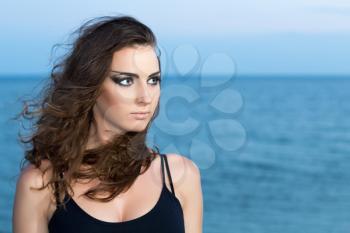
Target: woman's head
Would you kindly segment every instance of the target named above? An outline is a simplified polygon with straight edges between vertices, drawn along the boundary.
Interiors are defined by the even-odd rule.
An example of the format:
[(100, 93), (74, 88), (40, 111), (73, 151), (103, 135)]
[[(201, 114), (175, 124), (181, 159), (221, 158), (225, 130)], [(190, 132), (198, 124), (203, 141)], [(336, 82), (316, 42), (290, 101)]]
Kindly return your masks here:
[[(108, 73), (105, 78), (101, 86), (101, 90), (100, 95), (97, 99), (93, 109), (95, 124), (99, 128), (100, 134), (103, 132), (119, 134), (123, 134), (128, 131), (134, 131), (139, 132), (145, 129), (157, 107), (160, 95), (160, 82), (161, 74), (157, 56), (152, 45), (132, 45), (114, 52)], [(134, 114), (137, 112), (148, 112), (145, 116)]]
[[(25, 103), (24, 110), (19, 114), (27, 119), (38, 118), (34, 125), (33, 131), (27, 140), (20, 138), (22, 143), (30, 143), (33, 147), (25, 152), (25, 160), (39, 167), (43, 159), (49, 159), (52, 165), (53, 176), (49, 184), (59, 180), (61, 185), (59, 191), (63, 193), (70, 187), (70, 182), (75, 179), (91, 179), (98, 178), (102, 183), (85, 194), (94, 199), (96, 193), (106, 191), (111, 195), (101, 200), (109, 200), (130, 186), (140, 173), (142, 166), (146, 171), (155, 156), (155, 151), (150, 152), (146, 145), (146, 136), (149, 126), (159, 112), (160, 82), (160, 60), (157, 54), (157, 48), (156, 39), (153, 33), (147, 26), (130, 16), (110, 16), (93, 19), (87, 22), (75, 31), (77, 37), (71, 45), (71, 49), (54, 66), (51, 73), (51, 82), (43, 90), (43, 96), (37, 103), (29, 104)], [(149, 113), (144, 120), (132, 113), (145, 111)], [(59, 172), (66, 172), (63, 180), (59, 178)], [(33, 111), (29, 112), (29, 106), (37, 107)]]
[[(96, 19), (89, 21), (78, 30), (79, 34), (78, 38), (75, 42), (69, 58), (60, 66), (66, 70), (57, 74), (53, 73), (52, 76), (64, 82), (69, 81), (78, 86), (91, 87), (96, 87), (96, 90), (89, 104), (94, 103), (93, 112), (94, 123), (99, 127), (109, 131), (114, 134), (120, 134), (129, 131), (139, 131), (146, 128), (146, 124), (152, 117), (157, 105), (160, 92), (160, 84), (157, 79), (160, 81), (160, 65), (159, 58), (156, 53), (157, 46), (155, 37), (151, 30), (145, 25), (131, 17), (126, 16), (122, 17), (105, 17)], [(146, 120), (137, 120), (130, 112), (146, 111), (150, 112)], [(114, 71), (129, 73), (133, 73), (133, 75), (123, 74), (119, 74)], [(90, 109), (92, 105), (86, 107)]]

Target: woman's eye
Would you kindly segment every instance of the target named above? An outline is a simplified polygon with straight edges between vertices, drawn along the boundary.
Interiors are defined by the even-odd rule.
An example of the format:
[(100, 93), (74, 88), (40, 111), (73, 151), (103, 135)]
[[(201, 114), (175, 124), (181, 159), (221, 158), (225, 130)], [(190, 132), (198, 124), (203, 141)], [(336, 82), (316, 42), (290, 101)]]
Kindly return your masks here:
[(149, 80), (153, 80), (153, 83), (155, 83), (151, 85), (156, 85), (161, 81), (159, 76), (155, 76), (157, 77), (153, 77)]
[[(114, 76), (113, 78), (112, 76), (112, 80), (117, 84), (121, 86), (126, 87), (131, 85), (133, 81), (133, 78), (123, 78)], [(158, 85), (158, 82), (159, 84), (161, 80), (160, 76), (156, 76), (151, 78), (148, 80), (152, 80), (152, 82), (150, 84), (154, 86)]]
[(132, 78), (121, 78), (113, 77), (113, 81), (119, 85), (122, 86), (130, 86), (132, 82)]

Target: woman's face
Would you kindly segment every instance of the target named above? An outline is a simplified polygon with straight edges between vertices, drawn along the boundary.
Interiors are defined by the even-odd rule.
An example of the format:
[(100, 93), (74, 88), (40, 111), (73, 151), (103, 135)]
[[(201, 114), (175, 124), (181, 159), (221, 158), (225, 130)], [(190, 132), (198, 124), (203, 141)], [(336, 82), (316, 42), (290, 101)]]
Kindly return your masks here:
[[(153, 114), (159, 101), (160, 93), (160, 68), (158, 62), (157, 56), (152, 46), (144, 46), (138, 45), (131, 47), (126, 47), (115, 52), (113, 56), (109, 74), (104, 81), (102, 85), (101, 94), (98, 98), (94, 107), (94, 116), (100, 131), (119, 134), (123, 134), (128, 131), (141, 131), (145, 129)], [(143, 115), (137, 114), (134, 112), (148, 112)]]

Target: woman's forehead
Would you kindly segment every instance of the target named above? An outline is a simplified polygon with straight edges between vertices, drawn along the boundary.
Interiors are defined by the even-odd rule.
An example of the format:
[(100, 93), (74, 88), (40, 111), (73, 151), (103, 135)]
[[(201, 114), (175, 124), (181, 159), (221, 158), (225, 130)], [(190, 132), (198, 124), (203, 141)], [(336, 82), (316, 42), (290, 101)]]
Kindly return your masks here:
[(112, 61), (111, 66), (111, 70), (117, 70), (122, 72), (126, 72), (139, 73), (142, 75), (148, 75), (155, 72), (159, 70), (158, 58), (154, 49), (152, 46), (143, 46), (138, 46), (126, 47), (114, 52)]

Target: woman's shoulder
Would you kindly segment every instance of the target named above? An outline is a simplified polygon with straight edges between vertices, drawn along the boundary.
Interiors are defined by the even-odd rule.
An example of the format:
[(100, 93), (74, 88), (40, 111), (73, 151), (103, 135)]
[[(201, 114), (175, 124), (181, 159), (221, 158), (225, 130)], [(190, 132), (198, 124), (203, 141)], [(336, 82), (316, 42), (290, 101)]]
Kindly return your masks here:
[(186, 231), (193, 232), (201, 232), (202, 227), (203, 215), (203, 197), (202, 192), (200, 171), (197, 165), (190, 159), (184, 156), (177, 154), (170, 154), (167, 156), (169, 159), (169, 166), (172, 174), (175, 192), (176, 196), (178, 197), (181, 204), (185, 220), (185, 227)]
[(200, 192), (201, 181), (201, 177), (200, 170), (196, 164), (189, 158), (183, 155), (174, 153), (167, 153), (166, 156), (167, 156), (170, 172), (176, 195), (177, 193), (184, 202), (190, 198), (189, 194), (197, 191)]
[(193, 179), (193, 176), (200, 176), (200, 171), (197, 165), (189, 158), (183, 155), (174, 153), (167, 153), (166, 156), (168, 160), (169, 166), (170, 167), (172, 167), (172, 173), (178, 178), (179, 178), (183, 179), (185, 174), (192, 177)]
[(41, 163), (40, 167), (36, 167), (34, 164), (30, 163), (27, 164), (22, 170), (20, 174), (20, 179), (24, 179), (29, 182), (33, 182), (42, 181), (42, 178), (40, 178), (42, 175), (44, 170), (48, 168), (48, 172), (50, 172), (51, 163), (49, 160), (45, 159), (41, 161)]
[[(48, 186), (40, 190), (37, 190), (49, 181), (51, 174), (50, 165), (50, 161), (44, 160), (38, 168), (32, 164), (27, 165), (22, 169), (16, 184), (16, 190), (14, 208), (14, 214), (16, 221), (20, 222), (24, 219), (29, 219), (30, 217), (34, 221), (39, 221), (41, 218), (40, 222), (42, 223), (48, 219), (41, 219), (48, 214), (48, 212), (52, 202), (52, 197), (51, 193), (50, 186)], [(43, 173), (43, 171), (48, 168), (47, 172)]]
[[(50, 179), (52, 174), (51, 171), (51, 165), (50, 161), (46, 159), (47, 160), (42, 160), (41, 163), (40, 167), (36, 167), (35, 165), (30, 163), (25, 166), (22, 170), (20, 174), (19, 178), (16, 185), (20, 185), (28, 187), (30, 186), (35, 188), (39, 188), (42, 187), (43, 183), (46, 184), (49, 180)], [(44, 173), (45, 169), (47, 171)]]
[(44, 189), (38, 190), (37, 189), (42, 187), (42, 186), (47, 184), (51, 178), (52, 174), (51, 164), (49, 160), (42, 160), (40, 165), (41, 166), (37, 167), (33, 164), (29, 164), (24, 167), (21, 172), (18, 178), (17, 183), (17, 187), (25, 192), (30, 195), (29, 196), (33, 198), (37, 198), (48, 197), (51, 190), (50, 191), (50, 186), (45, 187)]

